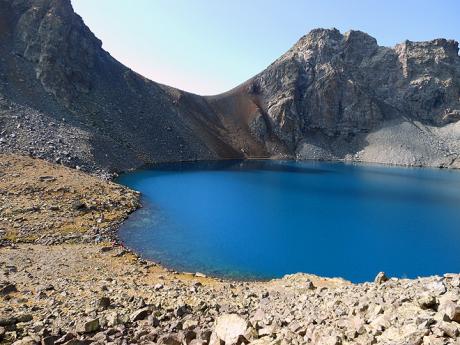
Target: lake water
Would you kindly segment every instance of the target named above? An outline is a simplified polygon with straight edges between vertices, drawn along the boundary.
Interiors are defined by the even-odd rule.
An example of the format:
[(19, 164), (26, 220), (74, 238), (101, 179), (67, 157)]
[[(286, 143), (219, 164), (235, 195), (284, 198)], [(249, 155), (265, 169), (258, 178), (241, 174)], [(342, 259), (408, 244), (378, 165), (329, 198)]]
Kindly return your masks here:
[(158, 165), (150, 170), (141, 170), (121, 176), (117, 181), (143, 193), (143, 208), (133, 214), (120, 230), (120, 236), (125, 245), (147, 258), (152, 259), (174, 269), (237, 279), (261, 279), (279, 277), (289, 273), (304, 272), (333, 277), (338, 276), (357, 282), (372, 280), (380, 270), (397, 277), (413, 277), (451, 272), (460, 272), (460, 172), (434, 169), (402, 168), (334, 163), (279, 161), (225, 161)]

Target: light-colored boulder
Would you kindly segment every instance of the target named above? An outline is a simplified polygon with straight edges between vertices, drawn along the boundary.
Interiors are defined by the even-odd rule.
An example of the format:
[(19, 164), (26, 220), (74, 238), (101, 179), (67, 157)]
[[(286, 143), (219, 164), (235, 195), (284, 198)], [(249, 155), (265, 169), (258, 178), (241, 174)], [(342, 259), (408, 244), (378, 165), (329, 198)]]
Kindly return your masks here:
[(218, 338), (225, 342), (226, 345), (237, 344), (241, 342), (241, 340), (245, 335), (248, 328), (248, 322), (239, 316), (235, 314), (224, 314), (219, 317), (216, 322), (215, 328), (215, 332)]
[(380, 285), (385, 282), (389, 280), (390, 279), (386, 276), (385, 272), (379, 272), (376, 277), (375, 276), (374, 282), (376, 285)]

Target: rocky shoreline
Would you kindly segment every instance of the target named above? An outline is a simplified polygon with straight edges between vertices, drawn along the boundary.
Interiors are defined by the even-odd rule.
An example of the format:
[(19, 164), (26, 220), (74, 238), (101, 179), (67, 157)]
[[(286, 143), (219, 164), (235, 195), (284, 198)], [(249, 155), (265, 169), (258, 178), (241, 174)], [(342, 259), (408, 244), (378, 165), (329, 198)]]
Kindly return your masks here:
[(374, 283), (353, 284), (338, 278), (331, 279), (305, 274), (297, 274), (266, 282), (244, 282), (215, 279), (196, 273), (179, 273), (142, 259), (116, 243), (115, 232), (118, 224), (140, 205), (138, 194), (118, 185), (70, 169), (27, 157), (2, 155), (0, 169), (0, 227), (2, 238), (0, 245), (0, 344), (7, 344), (254, 344), (258, 345), (277, 344), (460, 344), (460, 274), (452, 274), (414, 279), (388, 279), (383, 273), (377, 276)]

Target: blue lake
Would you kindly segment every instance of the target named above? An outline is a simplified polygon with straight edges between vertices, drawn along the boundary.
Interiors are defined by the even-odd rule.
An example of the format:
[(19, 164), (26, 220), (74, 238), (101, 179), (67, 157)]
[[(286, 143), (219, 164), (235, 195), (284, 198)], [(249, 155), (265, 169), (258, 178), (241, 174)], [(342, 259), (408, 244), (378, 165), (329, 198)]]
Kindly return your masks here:
[(370, 281), (380, 270), (397, 277), (413, 277), (451, 272), (460, 272), (460, 172), (436, 169), (404, 168), (333, 163), (280, 161), (223, 161), (211, 162), (165, 164), (123, 175), (117, 181), (143, 193), (143, 208), (132, 215), (122, 226), (119, 234), (124, 244), (146, 258), (152, 259), (174, 269), (237, 279), (261, 279), (279, 277), (289, 273), (304, 272), (327, 276), (340, 276), (355, 282)]

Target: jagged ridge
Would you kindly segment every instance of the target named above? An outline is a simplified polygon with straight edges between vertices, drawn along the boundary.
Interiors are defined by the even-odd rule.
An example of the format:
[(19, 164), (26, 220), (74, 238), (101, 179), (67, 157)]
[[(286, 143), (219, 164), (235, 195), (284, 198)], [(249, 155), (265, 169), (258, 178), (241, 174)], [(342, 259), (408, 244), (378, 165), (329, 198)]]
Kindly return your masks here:
[(316, 29), (300, 39), (289, 51), (258, 75), (227, 93), (211, 97), (202, 97), (149, 81), (118, 62), (102, 49), (101, 43), (74, 12), (69, 0), (0, 0), (0, 151), (27, 153), (73, 166), (78, 165), (92, 171), (99, 169), (118, 171), (154, 162), (168, 161), (254, 157), (280, 157), (304, 159), (339, 159), (399, 164), (458, 167), (460, 148), (460, 60), (457, 41), (441, 39), (425, 42), (405, 42), (393, 48), (380, 47), (374, 38), (360, 31), (352, 31), (342, 34), (336, 29)]
[[(263, 144), (271, 155), (284, 154), (301, 158), (365, 160), (402, 164), (449, 165), (458, 156), (458, 126), (450, 125), (460, 120), (460, 58), (458, 54), (458, 41), (439, 39), (428, 42), (413, 42), (407, 41), (392, 48), (378, 46), (375, 39), (360, 31), (350, 31), (342, 35), (338, 30), (316, 29), (300, 39), (289, 51), (258, 75), (226, 94), (208, 99), (218, 109), (227, 102), (245, 103), (245, 109), (233, 114), (249, 129), (253, 137)], [(379, 139), (382, 128), (395, 127), (395, 131), (387, 130), (383, 138), (396, 143), (373, 142), (372, 132), (376, 132)], [(374, 144), (388, 153), (377, 157), (367, 149)], [(456, 132), (457, 136), (439, 134), (447, 126), (449, 134)], [(414, 141), (420, 141), (419, 145), (409, 146)], [(407, 132), (408, 139), (401, 133)], [(395, 149), (398, 145), (404, 149)]]

